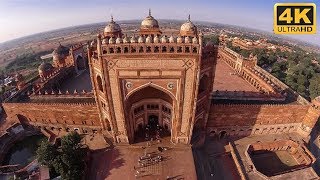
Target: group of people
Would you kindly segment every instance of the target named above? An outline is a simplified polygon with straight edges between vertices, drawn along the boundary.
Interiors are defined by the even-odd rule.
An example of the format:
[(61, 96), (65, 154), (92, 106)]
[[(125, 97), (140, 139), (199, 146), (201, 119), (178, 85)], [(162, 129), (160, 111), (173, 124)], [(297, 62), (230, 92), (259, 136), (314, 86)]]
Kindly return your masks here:
[[(161, 135), (162, 129), (158, 124), (155, 130), (155, 139), (157, 142), (161, 142)], [(150, 132), (151, 134), (149, 125), (147, 125), (145, 133), (145, 140), (148, 141), (150, 140), (153, 141), (153, 137), (151, 137)]]

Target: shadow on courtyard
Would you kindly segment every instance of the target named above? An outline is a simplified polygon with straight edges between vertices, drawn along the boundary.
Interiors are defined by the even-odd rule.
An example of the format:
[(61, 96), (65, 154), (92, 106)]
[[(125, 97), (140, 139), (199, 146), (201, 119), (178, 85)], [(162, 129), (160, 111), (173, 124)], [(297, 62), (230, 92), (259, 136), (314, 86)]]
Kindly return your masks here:
[(315, 156), (316, 160), (312, 167), (319, 177), (320, 175), (320, 138), (319, 134), (320, 130), (320, 121), (319, 119), (314, 128), (313, 128), (311, 133), (309, 142), (308, 143), (308, 147), (313, 155)]
[(111, 175), (111, 170), (120, 168), (120, 167), (124, 166), (125, 162), (120, 152), (117, 148), (107, 148), (101, 150), (93, 151), (91, 154), (91, 159), (90, 163), (89, 172), (87, 175), (87, 179), (103, 180), (108, 178), (109, 175)]
[(292, 155), (291, 155), (286, 151), (278, 151), (278, 153), (272, 151), (258, 150), (260, 151), (255, 151), (250, 154), (250, 156), (257, 170), (269, 177), (272, 176), (284, 173), (284, 172), (304, 167), (304, 166), (298, 164)]

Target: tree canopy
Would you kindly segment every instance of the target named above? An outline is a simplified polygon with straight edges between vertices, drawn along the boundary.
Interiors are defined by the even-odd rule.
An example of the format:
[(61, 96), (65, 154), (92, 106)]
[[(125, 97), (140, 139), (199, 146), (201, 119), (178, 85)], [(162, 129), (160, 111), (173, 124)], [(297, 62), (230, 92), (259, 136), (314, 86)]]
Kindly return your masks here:
[(48, 167), (61, 175), (63, 179), (68, 180), (78, 180), (83, 179), (84, 173), (85, 164), (84, 160), (86, 153), (85, 149), (81, 146), (81, 138), (79, 134), (75, 132), (73, 132), (61, 138), (61, 146), (52, 145), (47, 141), (43, 141), (40, 146), (37, 150), (37, 155), (38, 161), (42, 164), (47, 165)]
[(290, 87), (301, 95), (310, 100), (319, 95), (320, 95), (320, 88), (318, 88), (319, 79), (320, 73), (320, 65), (315, 62), (320, 62), (320, 54), (313, 53), (309, 53), (298, 47), (292, 47), (292, 52), (286, 51), (281, 51), (278, 47), (275, 51), (271, 50), (257, 48), (252, 50), (245, 50), (238, 47), (234, 47), (231, 42), (228, 42), (226, 46), (245, 57), (252, 53), (257, 56), (259, 66), (265, 69), (280, 80), (285, 83)]

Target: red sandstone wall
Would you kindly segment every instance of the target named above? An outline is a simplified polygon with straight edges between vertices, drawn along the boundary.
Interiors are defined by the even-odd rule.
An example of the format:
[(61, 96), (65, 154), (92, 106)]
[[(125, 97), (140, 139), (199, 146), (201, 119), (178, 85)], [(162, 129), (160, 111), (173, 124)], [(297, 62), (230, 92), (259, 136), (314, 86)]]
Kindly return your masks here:
[(65, 104), (61, 103), (57, 104), (23, 103), (4, 103), (3, 106), (8, 118), (16, 118), (18, 114), (24, 116), (27, 121), (31, 123), (41, 123), (56, 124), (57, 126), (66, 124), (71, 125), (78, 125), (91, 127), (94, 126), (100, 126), (99, 114), (97, 108), (95, 104)]
[(268, 125), (276, 124), (297, 123), (301, 122), (305, 116), (308, 110), (309, 106), (299, 105), (228, 105), (216, 104), (211, 106), (210, 113), (208, 120), (207, 127), (237, 126), (248, 126), (257, 124)]

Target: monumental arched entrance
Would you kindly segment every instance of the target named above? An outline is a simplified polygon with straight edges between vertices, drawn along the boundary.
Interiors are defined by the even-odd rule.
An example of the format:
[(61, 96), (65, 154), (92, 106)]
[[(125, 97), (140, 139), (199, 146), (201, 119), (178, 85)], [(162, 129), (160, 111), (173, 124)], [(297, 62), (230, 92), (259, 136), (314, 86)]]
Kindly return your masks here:
[(170, 136), (172, 132), (173, 127), (174, 113), (175, 99), (173, 95), (169, 92), (162, 88), (154, 85), (149, 85), (147, 86), (141, 87), (134, 90), (127, 96), (125, 105), (126, 118), (127, 116), (126, 122), (128, 134), (135, 143), (138, 142), (147, 141), (152, 139), (156, 139)]

